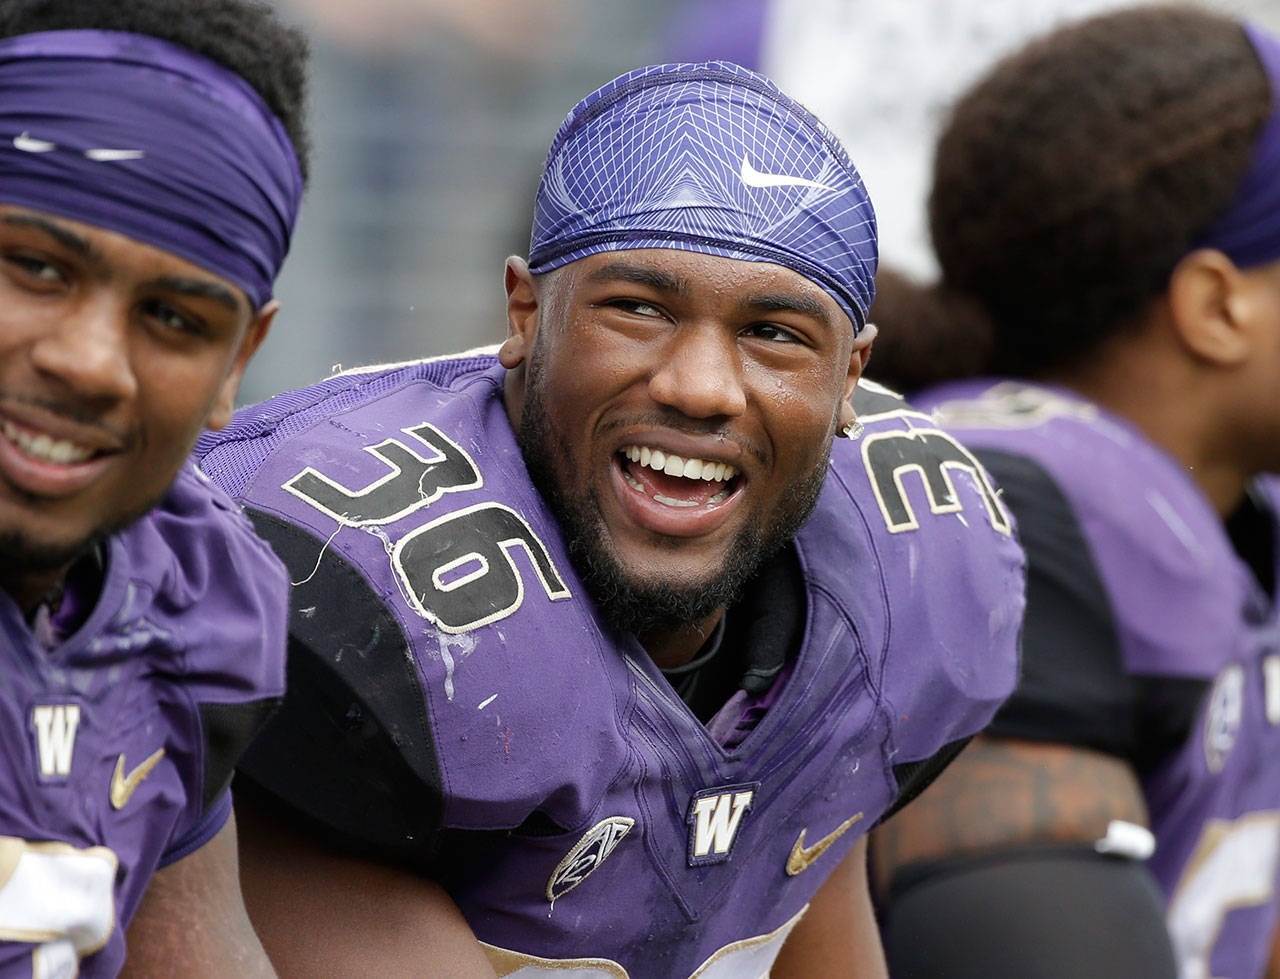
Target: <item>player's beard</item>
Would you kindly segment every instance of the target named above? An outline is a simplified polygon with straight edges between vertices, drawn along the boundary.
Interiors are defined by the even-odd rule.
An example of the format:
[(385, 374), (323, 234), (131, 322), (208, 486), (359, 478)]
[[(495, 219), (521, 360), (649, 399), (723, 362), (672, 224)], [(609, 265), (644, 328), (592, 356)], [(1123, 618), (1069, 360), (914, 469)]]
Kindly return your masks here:
[[(527, 368), (525, 396), (517, 438), (530, 478), (554, 514), (565, 539), (571, 562), (609, 626), (641, 637), (670, 630), (678, 624), (693, 624), (734, 603), (762, 565), (792, 539), (815, 507), (826, 475), (832, 435), (817, 458), (824, 461), (794, 485), (772, 513), (772, 520), (750, 519), (728, 549), (722, 565), (700, 581), (653, 581), (640, 578), (623, 565), (611, 545), (598, 498), (589, 480), (581, 492), (571, 489), (569, 475), (560, 476), (551, 460), (572, 458), (564, 434), (552, 428), (547, 411), (547, 396), (536, 353)], [(680, 538), (669, 539), (673, 551), (681, 546)]]
[(0, 531), (0, 588), (13, 592), (21, 590), (16, 586), (24, 579), (40, 575), (51, 575), (68, 570), (83, 557), (92, 552), (112, 536), (130, 526), (157, 506), (168, 492), (166, 487), (166, 491), (144, 505), (122, 515), (110, 523), (102, 525), (82, 540), (65, 543), (47, 543), (34, 540), (27, 534), (17, 529)]

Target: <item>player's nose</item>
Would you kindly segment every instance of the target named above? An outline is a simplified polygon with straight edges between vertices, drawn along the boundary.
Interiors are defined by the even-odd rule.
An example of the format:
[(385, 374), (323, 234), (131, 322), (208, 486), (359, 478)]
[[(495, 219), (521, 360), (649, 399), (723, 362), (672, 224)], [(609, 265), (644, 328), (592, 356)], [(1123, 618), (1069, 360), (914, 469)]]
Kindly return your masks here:
[(732, 417), (742, 414), (746, 407), (746, 394), (743, 379), (743, 369), (738, 350), (731, 333), (712, 324), (680, 325), (673, 331), (671, 341), (665, 345), (662, 358), (650, 376), (649, 389), (653, 399), (692, 418)]
[(32, 349), (33, 364), (38, 371), (58, 382), (79, 398), (94, 401), (116, 401), (128, 399), (137, 393), (137, 381), (131, 361), (128, 310), (111, 296), (87, 298), (58, 319), (35, 343)]

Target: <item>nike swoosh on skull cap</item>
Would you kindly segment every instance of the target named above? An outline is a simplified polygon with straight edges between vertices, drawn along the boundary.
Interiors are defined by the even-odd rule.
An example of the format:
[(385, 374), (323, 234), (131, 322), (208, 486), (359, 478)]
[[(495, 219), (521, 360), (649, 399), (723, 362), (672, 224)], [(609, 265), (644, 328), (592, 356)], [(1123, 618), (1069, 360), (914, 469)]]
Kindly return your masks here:
[(839, 189), (805, 178), (791, 175), (766, 173), (757, 170), (751, 165), (748, 158), (744, 155), (739, 175), (745, 185), (752, 187), (761, 188), (785, 186), (803, 186), (835, 192)]

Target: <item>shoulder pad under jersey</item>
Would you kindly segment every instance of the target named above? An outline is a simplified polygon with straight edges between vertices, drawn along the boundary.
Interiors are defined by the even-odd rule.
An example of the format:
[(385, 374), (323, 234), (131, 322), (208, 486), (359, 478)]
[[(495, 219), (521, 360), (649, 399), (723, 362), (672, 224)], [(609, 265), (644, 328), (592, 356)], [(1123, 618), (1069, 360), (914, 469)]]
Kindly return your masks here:
[[(270, 547), (259, 538), (238, 505), (191, 466), (183, 468), (162, 503), (112, 541), (111, 561), (128, 577), (130, 591), (113, 625), (126, 635), (138, 627), (125, 625), (130, 618), (145, 624), (140, 634), (161, 637), (166, 654), (157, 656), (151, 666), (153, 677), (170, 680), (177, 710), (197, 709), (204, 742), (201, 808), (207, 807), (227, 789), (235, 762), (284, 690), (288, 587), (285, 569)], [(97, 641), (108, 644), (110, 632)]]
[(1237, 629), (1249, 591), (1249, 572), (1235, 554), (1221, 520), (1198, 485), (1176, 460), (1145, 438), (1132, 424), (1069, 392), (1022, 383), (982, 380), (944, 386), (924, 395), (938, 416), (978, 453), (993, 452), (1028, 458), (1055, 483), (1070, 507), (1092, 555), (1116, 617), (1123, 662), (1130, 671), (1199, 677), (1215, 675), (1224, 663), (1218, 661), (1232, 646), (1219, 640)]
[(852, 403), (864, 428), (859, 438), (835, 440), (830, 475), (820, 505), (798, 538), (808, 571), (846, 608), (865, 648), (872, 652), (871, 675), (889, 706), (898, 756), (902, 762), (928, 758), (944, 744), (975, 734), (1014, 688), (1017, 670), (1017, 641), (1024, 599), (1024, 561), (1009, 517), (981, 465), (956, 438), (888, 389), (861, 381)]
[[(615, 773), (620, 727), (613, 698), (598, 679), (609, 670), (626, 670), (621, 657), (606, 641), (572, 569), (555, 522), (528, 478), (500, 398), (504, 371), (491, 354), (480, 353), (342, 375), (244, 411), (227, 430), (200, 443), (201, 467), (256, 513), (255, 519), (289, 566), (294, 584), (291, 633), (364, 703), (423, 782), (439, 781), (445, 827), (483, 829), (516, 827), (550, 794), (551, 760), (571, 749), (580, 760), (582, 793), (600, 793)], [(555, 800), (540, 807), (555, 820)]]

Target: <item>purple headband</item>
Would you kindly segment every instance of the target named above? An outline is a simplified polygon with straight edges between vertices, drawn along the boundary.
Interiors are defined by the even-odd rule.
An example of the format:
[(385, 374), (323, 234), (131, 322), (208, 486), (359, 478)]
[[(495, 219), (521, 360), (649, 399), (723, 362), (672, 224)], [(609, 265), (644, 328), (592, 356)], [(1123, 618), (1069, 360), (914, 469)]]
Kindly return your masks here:
[(1231, 203), (1197, 242), (1197, 246), (1218, 249), (1227, 255), (1238, 267), (1246, 268), (1280, 258), (1280, 97), (1280, 40), (1255, 25), (1245, 24), (1242, 28), (1254, 49), (1268, 78), (1272, 92), (1272, 112), (1255, 145), (1251, 164), (1244, 176)]
[(877, 247), (875, 215), (861, 179), (838, 140), (815, 117), (762, 76), (728, 62), (650, 66), (621, 76), (584, 99), (567, 115), (551, 145), (536, 199), (530, 247), (530, 269), (539, 274), (595, 253), (636, 248), (673, 248), (743, 260), (776, 263), (811, 279), (835, 299), (860, 331), (874, 296)]
[(242, 288), (256, 310), (271, 298), (273, 282), (287, 252), (302, 193), (302, 177), (294, 149), (281, 123), (241, 77), (190, 50), (148, 36), (112, 31), (78, 30), (25, 34), (0, 41), (0, 202), (25, 206), (115, 231), (182, 257)]

